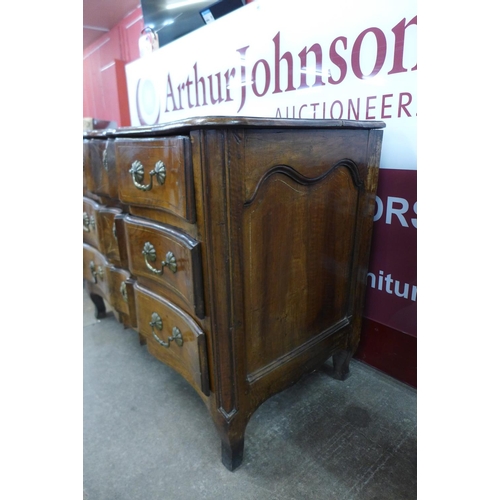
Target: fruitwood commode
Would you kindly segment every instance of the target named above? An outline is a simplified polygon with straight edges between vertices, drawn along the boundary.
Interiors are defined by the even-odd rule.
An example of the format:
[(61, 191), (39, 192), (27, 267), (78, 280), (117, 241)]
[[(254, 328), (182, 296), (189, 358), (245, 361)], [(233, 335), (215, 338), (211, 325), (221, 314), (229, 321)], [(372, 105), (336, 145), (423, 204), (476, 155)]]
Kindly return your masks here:
[(359, 340), (384, 122), (326, 120), (295, 120), (235, 117), (204, 117), (151, 126), (84, 133), (83, 274), (98, 317), (105, 314), (104, 298), (119, 321), (137, 331), (140, 340), (154, 356), (177, 371), (193, 386), (208, 408), (222, 441), (222, 463), (231, 471), (242, 463), (245, 428), (251, 415), (266, 399), (296, 382), (304, 374), (320, 367), (331, 355), (335, 378), (344, 379), (349, 370), (349, 362)]

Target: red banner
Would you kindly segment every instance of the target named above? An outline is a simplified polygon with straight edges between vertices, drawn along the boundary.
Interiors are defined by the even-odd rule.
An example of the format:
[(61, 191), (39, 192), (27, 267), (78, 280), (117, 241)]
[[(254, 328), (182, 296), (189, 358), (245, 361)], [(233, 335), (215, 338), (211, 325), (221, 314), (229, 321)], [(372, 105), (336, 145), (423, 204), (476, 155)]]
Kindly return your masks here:
[(388, 326), (394, 329), (416, 337), (417, 333), (417, 170), (402, 170), (382, 169), (380, 173), (373, 233), (372, 252), (367, 282), (365, 317)]

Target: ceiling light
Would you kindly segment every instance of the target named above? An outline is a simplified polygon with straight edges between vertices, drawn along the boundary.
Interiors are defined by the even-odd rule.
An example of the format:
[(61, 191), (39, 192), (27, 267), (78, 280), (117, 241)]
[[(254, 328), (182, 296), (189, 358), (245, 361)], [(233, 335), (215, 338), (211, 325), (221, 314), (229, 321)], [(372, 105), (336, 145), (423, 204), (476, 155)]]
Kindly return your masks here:
[(166, 8), (168, 10), (175, 9), (188, 6), (199, 3), (203, 3), (207, 0), (180, 0), (182, 1), (174, 2), (168, 2)]

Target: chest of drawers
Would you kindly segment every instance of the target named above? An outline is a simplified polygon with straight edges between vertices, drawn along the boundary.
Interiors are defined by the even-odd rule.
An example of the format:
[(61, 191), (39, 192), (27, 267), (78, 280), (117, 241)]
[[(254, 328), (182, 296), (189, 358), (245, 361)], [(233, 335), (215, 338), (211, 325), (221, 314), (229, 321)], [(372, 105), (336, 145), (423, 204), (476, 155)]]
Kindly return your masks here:
[(384, 123), (328, 120), (292, 120), (234, 117), (204, 117), (155, 126), (91, 132), (84, 135), (83, 275), (98, 316), (105, 314), (105, 299), (118, 320), (137, 331), (139, 340), (153, 355), (180, 373), (193, 387), (206, 404), (221, 439), (223, 464), (232, 471), (242, 463), (245, 426), (259, 405), (332, 357), (335, 378), (344, 379), (359, 339)]

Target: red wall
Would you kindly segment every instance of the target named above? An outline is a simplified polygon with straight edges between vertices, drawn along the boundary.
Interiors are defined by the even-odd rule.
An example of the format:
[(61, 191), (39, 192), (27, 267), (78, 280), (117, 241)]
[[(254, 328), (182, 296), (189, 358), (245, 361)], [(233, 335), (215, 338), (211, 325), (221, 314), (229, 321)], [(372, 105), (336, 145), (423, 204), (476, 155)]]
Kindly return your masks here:
[[(115, 121), (118, 126), (130, 126), (130, 118), (124, 66), (140, 57), (138, 45), (140, 34), (144, 26), (142, 9), (139, 5), (135, 10), (126, 16), (121, 22), (83, 51), (83, 116), (108, 121)], [(245, 3), (249, 3), (254, 0), (246, 0)]]
[(355, 357), (416, 388), (417, 380), (417, 205), (417, 170), (382, 169), (379, 174), (379, 179), (370, 259), (363, 327), (360, 345)]
[(83, 116), (109, 121), (115, 121), (118, 126), (130, 126), (130, 117), (126, 85), (125, 64), (139, 58), (138, 40), (144, 25), (143, 21), (142, 10), (139, 6), (122, 20), (121, 22), (83, 51)]

